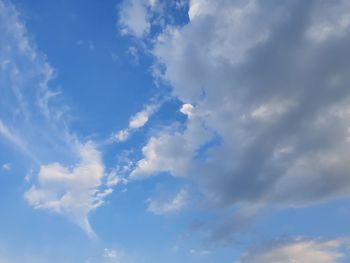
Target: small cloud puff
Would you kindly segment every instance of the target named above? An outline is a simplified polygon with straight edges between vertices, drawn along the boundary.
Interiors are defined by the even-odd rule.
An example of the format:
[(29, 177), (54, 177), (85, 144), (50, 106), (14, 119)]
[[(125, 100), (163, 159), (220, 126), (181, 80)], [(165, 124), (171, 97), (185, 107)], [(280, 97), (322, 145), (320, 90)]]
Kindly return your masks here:
[(159, 106), (158, 104), (151, 104), (146, 106), (143, 110), (137, 113), (133, 116), (130, 118), (128, 127), (125, 129), (119, 131), (115, 134), (111, 140), (111, 141), (116, 142), (123, 142), (127, 140), (135, 130), (142, 128), (145, 124), (146, 125), (149, 120), (150, 117), (158, 110)]
[(12, 167), (11, 163), (6, 163), (2, 165), (2, 170), (5, 171), (11, 171)]

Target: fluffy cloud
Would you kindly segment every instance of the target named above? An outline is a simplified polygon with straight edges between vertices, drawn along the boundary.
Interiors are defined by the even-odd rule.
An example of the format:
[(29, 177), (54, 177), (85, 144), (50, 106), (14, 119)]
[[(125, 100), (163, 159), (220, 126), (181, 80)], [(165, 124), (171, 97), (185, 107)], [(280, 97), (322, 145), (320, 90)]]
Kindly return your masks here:
[(58, 163), (53, 163), (45, 166), (41, 166), (38, 178), (38, 184), (33, 186), (25, 195), (26, 200), (35, 208), (40, 209), (47, 209), (66, 216), (90, 235), (93, 237), (94, 233), (89, 223), (88, 218), (89, 213), (102, 205), (105, 197), (113, 191), (109, 188), (103, 187), (104, 168), (100, 154), (91, 142), (81, 145), (79, 150), (81, 159), (79, 163), (70, 168), (65, 167)]
[(291, 262), (289, 263), (297, 262), (320, 263), (337, 263), (344, 262), (343, 260), (345, 256), (344, 251), (342, 253), (341, 249), (344, 244), (342, 240), (321, 241), (313, 240), (293, 240), (295, 241), (284, 242), (277, 244), (273, 246), (263, 248), (259, 250), (250, 252), (243, 256), (240, 260), (236, 261), (236, 263), (272, 263)]
[(121, 34), (128, 34), (140, 38), (147, 34), (150, 30), (150, 26), (149, 15), (147, 9), (148, 4), (153, 3), (142, 0), (127, 0), (120, 6), (119, 13), (119, 24), (121, 28)]
[(186, 129), (182, 132), (180, 127), (176, 124), (163, 130), (159, 135), (151, 137), (147, 144), (142, 149), (144, 158), (137, 162), (135, 169), (129, 175), (133, 178), (148, 176), (156, 174), (160, 172), (168, 172), (175, 176), (185, 176), (191, 173), (193, 168), (192, 166), (193, 160), (197, 154), (197, 150), (207, 141), (212, 137), (213, 133), (211, 129), (205, 127), (203, 120), (205, 114), (196, 110), (192, 105), (187, 103), (183, 105), (180, 111), (188, 117), (188, 121)]
[[(186, 176), (197, 183), (211, 201), (230, 206), (242, 202), (304, 206), (308, 204), (350, 195), (349, 148), (350, 93), (348, 87), (350, 83), (349, 61), (346, 55), (350, 47), (349, 5), (348, 1), (307, 1), (271, 1), (262, 3), (258, 1), (225, 1), (191, 0), (189, 11), (190, 22), (182, 27), (169, 27), (157, 38), (153, 53), (163, 71), (162, 78), (173, 86), (172, 94), (185, 103), (180, 111), (189, 116), (184, 127), (169, 128), (150, 139), (143, 149), (144, 158), (140, 161), (131, 175), (156, 174), (160, 171), (167, 171), (174, 175)], [(217, 136), (219, 143), (211, 143)]]
[(171, 94), (183, 103), (179, 111), (188, 117), (183, 124), (175, 123), (152, 135), (142, 149), (143, 156), (136, 164), (130, 174), (130, 178), (141, 178), (159, 174), (163, 172), (188, 179), (206, 198), (206, 203), (218, 216), (217, 224), (204, 227), (211, 239), (227, 241), (237, 232), (237, 222), (252, 223), (264, 207), (273, 205), (285, 208), (293, 206), (300, 207), (350, 196), (350, 152), (349, 148), (350, 138), (350, 63), (347, 55), (350, 51), (350, 3), (344, 0), (328, 1), (230, 1), (190, 0), (188, 13), (189, 21), (186, 25), (164, 26), (162, 31), (154, 40), (151, 52), (155, 56), (154, 75), (172, 87)]

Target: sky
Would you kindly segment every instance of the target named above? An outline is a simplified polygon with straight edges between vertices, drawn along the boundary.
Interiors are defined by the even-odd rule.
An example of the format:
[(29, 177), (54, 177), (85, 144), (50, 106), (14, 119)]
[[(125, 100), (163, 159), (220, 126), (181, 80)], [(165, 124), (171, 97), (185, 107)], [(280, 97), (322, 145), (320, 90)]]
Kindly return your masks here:
[(346, 0), (265, 0), (103, 0), (0, 0), (0, 263), (179, 263), (343, 263), (350, 262), (350, 3)]

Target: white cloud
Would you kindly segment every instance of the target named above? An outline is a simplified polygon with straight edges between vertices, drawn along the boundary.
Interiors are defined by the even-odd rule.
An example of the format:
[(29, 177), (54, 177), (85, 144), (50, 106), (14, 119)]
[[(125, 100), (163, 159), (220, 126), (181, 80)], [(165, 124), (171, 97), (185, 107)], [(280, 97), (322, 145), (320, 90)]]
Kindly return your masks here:
[(311, 16), (312, 24), (306, 32), (306, 36), (312, 40), (318, 42), (322, 42), (328, 39), (333, 38), (340, 37), (344, 34), (349, 33), (350, 19), (348, 11), (350, 7), (350, 3), (345, 0), (341, 0), (339, 5), (330, 5), (326, 2), (320, 2)]
[(153, 8), (155, 8), (158, 3), (158, 0), (148, 0), (149, 5)]
[[(166, 170), (174, 175), (185, 175), (196, 181), (212, 201), (233, 205), (240, 201), (253, 202), (283, 203), (289, 205), (302, 205), (350, 195), (350, 178), (348, 174), (348, 130), (350, 93), (346, 87), (350, 84), (348, 61), (342, 58), (349, 52), (349, 25), (345, 22), (348, 10), (346, 1), (307, 3), (303, 1), (270, 3), (263, 3), (256, 1), (227, 1), (191, 0), (189, 12), (190, 23), (182, 27), (170, 27), (157, 37), (153, 52), (160, 65), (165, 67), (162, 77), (173, 86), (172, 94), (185, 103), (180, 112), (192, 117), (187, 119), (185, 130), (181, 127), (151, 137), (143, 150), (143, 157), (131, 175), (156, 173)], [(345, 26), (334, 35), (327, 35), (322, 42), (311, 40), (307, 32), (322, 22), (336, 26), (340, 23)], [(200, 160), (196, 158), (198, 151), (215, 136), (220, 137), (221, 143), (207, 146), (204, 159)]]
[(158, 215), (162, 215), (169, 214), (177, 212), (182, 209), (187, 205), (188, 197), (188, 193), (186, 189), (182, 189), (174, 196), (168, 197), (164, 196), (153, 198), (148, 199), (148, 210), (153, 213)]
[(187, 125), (187, 129), (182, 133), (180, 127), (176, 124), (160, 131), (158, 135), (151, 137), (147, 143), (142, 149), (144, 158), (138, 161), (130, 176), (134, 178), (154, 175), (160, 172), (168, 172), (175, 176), (186, 176), (192, 172), (194, 160), (200, 147), (214, 135), (211, 130), (206, 128), (203, 120), (205, 113), (199, 111), (190, 104), (186, 104), (181, 107), (180, 111), (189, 116)]
[(119, 24), (121, 28), (121, 34), (128, 34), (140, 38), (149, 33), (150, 27), (149, 15), (147, 9), (147, 2), (143, 0), (124, 0), (119, 10)]
[(130, 134), (129, 129), (124, 129), (126, 130), (121, 130), (117, 132), (114, 136), (115, 138), (112, 139), (112, 141), (121, 142), (125, 141), (129, 138)]
[(0, 84), (3, 93), (0, 99), (0, 137), (4, 138), (24, 155), (26, 155), (38, 163), (54, 157), (64, 156), (71, 157), (74, 155), (72, 147), (74, 139), (68, 129), (66, 113), (69, 107), (64, 103), (59, 91), (54, 91), (49, 85), (50, 81), (55, 77), (55, 71), (48, 62), (46, 55), (39, 51), (26, 29), (25, 24), (21, 16), (14, 6), (9, 1), (0, 1), (0, 32), (2, 36), (2, 48), (0, 51), (0, 61), (3, 61), (0, 67), (0, 75), (1, 73)]
[(207, 198), (209, 204), (227, 208), (239, 207), (243, 203), (249, 206), (253, 205), (304, 206), (350, 196), (349, 156), (350, 86), (350, 63), (346, 56), (350, 51), (349, 1), (300, 1), (287, 2), (283, 1), (263, 2), (258, 1), (192, 0), (189, 4), (189, 23), (182, 26), (168, 26), (155, 38), (152, 50), (157, 62), (153, 68), (155, 77), (160, 78), (172, 86), (172, 95), (184, 103), (179, 112), (189, 116), (183, 125), (175, 123), (152, 135), (142, 149), (143, 156), (130, 174), (132, 178), (155, 175), (164, 172), (188, 178)]
[[(106, 181), (103, 165), (100, 154), (92, 142), (82, 143), (80, 139), (70, 131), (68, 123), (70, 118), (68, 113), (70, 106), (64, 103), (64, 98), (60, 91), (55, 90), (49, 85), (51, 80), (55, 77), (55, 71), (50, 65), (46, 55), (40, 52), (27, 31), (21, 16), (14, 6), (10, 2), (0, 0), (0, 30), (1, 36), (0, 63), (0, 75), (5, 77), (0, 77), (1, 94), (0, 99), (0, 137), (5, 139), (19, 152), (30, 158), (33, 169), (28, 172), (24, 179), (36, 183), (25, 193), (25, 197), (29, 204), (36, 208), (45, 209), (64, 215), (92, 236), (94, 235), (88, 220), (88, 214), (101, 205), (105, 197), (112, 192), (112, 189), (105, 185)], [(62, 165), (68, 163), (77, 163), (73, 167)], [(37, 176), (32, 172), (39, 169)]]
[(303, 239), (286, 242), (283, 242), (270, 247), (266, 247), (256, 251), (252, 251), (243, 256), (236, 263), (288, 263), (306, 262), (311, 263), (337, 263), (344, 262), (345, 253), (340, 250), (344, 244), (342, 240), (321, 241), (315, 240), (301, 240)]
[(181, 134), (164, 133), (158, 137), (153, 137), (148, 141), (147, 145), (142, 148), (144, 158), (137, 162), (136, 168), (132, 172), (130, 176), (131, 178), (135, 178), (154, 175), (160, 172), (169, 172), (173, 175), (177, 176), (181, 176), (186, 175), (188, 171), (189, 163), (192, 158), (192, 152), (187, 143), (181, 135)]
[(191, 116), (194, 108), (193, 105), (189, 104), (190, 103), (186, 103), (184, 104), (183, 104), (180, 110), (180, 112), (188, 116), (189, 117)]
[(138, 113), (130, 120), (129, 127), (131, 129), (137, 129), (144, 126), (148, 121), (150, 112), (149, 110), (145, 110)]
[(125, 178), (118, 175), (117, 170), (113, 169), (109, 174), (107, 178), (107, 186), (111, 188), (112, 187), (116, 186), (120, 184), (122, 184), (126, 185), (128, 182), (129, 181)]
[(127, 140), (134, 131), (141, 128), (148, 122), (150, 117), (158, 110), (159, 106), (158, 104), (152, 104), (145, 106), (145, 108), (141, 111), (137, 113), (133, 116), (130, 118), (128, 128), (118, 131), (111, 140), (111, 141), (122, 142)]
[(17, 135), (4, 124), (0, 118), (0, 135), (10, 142), (12, 144), (19, 148), (21, 151), (29, 155), (30, 155), (29, 151), (28, 151), (26, 143)]
[(43, 166), (41, 166), (38, 177), (38, 183), (32, 186), (30, 190), (25, 195), (26, 201), (36, 209), (46, 209), (64, 215), (84, 230), (88, 234), (93, 237), (94, 233), (89, 223), (88, 216), (90, 212), (102, 205), (105, 197), (113, 191), (109, 188), (103, 187), (102, 180), (104, 176), (104, 166), (101, 159), (100, 153), (90, 141), (84, 145), (79, 146), (80, 162), (73, 167), (66, 167), (58, 163), (54, 163)]

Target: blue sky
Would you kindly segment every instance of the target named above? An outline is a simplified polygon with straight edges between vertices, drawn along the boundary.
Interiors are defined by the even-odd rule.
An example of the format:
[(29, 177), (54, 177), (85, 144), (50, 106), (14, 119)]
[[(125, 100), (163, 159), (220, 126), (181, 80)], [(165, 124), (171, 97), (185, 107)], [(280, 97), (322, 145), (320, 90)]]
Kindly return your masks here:
[(155, 0), (67, 0), (49, 1), (0, 0), (0, 263), (78, 262), (87, 263), (149, 263), (168, 262), (279, 263), (283, 262), (334, 263), (350, 262), (349, 200), (350, 194), (350, 107), (350, 3), (345, 0), (325, 1)]

